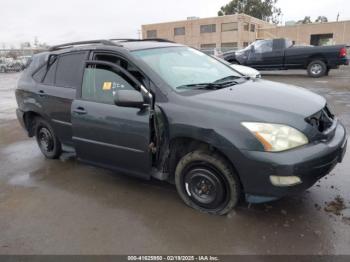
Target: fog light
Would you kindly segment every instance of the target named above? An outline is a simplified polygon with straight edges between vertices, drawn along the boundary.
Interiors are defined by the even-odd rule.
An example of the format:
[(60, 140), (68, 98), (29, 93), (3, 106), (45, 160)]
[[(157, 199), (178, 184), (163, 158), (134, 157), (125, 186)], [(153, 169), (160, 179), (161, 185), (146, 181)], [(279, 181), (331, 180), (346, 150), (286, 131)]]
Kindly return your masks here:
[(270, 180), (273, 185), (276, 186), (282, 186), (280, 187), (287, 186), (293, 186), (301, 183), (302, 182), (300, 178), (296, 176), (270, 176)]

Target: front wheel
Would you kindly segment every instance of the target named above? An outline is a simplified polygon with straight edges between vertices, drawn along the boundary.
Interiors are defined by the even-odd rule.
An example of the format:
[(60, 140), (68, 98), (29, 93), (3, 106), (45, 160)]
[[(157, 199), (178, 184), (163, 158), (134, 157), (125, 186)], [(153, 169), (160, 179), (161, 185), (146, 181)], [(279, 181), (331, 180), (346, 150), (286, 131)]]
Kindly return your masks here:
[(240, 197), (240, 185), (238, 177), (224, 158), (217, 154), (208, 151), (199, 150), (188, 153), (180, 160), (176, 168), (175, 175), (175, 182), (178, 193), (184, 202), (189, 206), (202, 212), (213, 214), (222, 215), (228, 213), (231, 209), (237, 205)]
[(308, 75), (311, 77), (317, 78), (326, 75), (327, 71), (327, 67), (325, 63), (321, 60), (315, 60), (311, 62), (310, 62), (307, 68)]
[(45, 120), (41, 118), (36, 118), (35, 121), (35, 134), (38, 145), (41, 151), (45, 157), (50, 159), (54, 159), (59, 157), (61, 153), (61, 144), (54, 132), (50, 124)]

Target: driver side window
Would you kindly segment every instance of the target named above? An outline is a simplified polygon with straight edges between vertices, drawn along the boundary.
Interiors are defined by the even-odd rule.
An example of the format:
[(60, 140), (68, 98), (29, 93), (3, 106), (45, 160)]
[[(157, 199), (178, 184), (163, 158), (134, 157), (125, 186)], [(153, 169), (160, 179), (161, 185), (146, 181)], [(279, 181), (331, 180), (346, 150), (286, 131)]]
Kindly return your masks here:
[(113, 69), (108, 66), (102, 65), (95, 65), (85, 68), (83, 81), (82, 88), (82, 99), (90, 101), (110, 104), (114, 104), (114, 97), (116, 90), (133, 90), (137, 89), (137, 84), (135, 83), (121, 71)]
[(136, 79), (142, 84), (147, 87), (148, 85), (149, 87), (149, 81), (140, 70), (128, 61), (118, 56), (112, 54), (100, 53), (96, 53), (94, 56), (94, 60), (103, 61), (109, 62), (117, 65), (121, 67), (130, 73)]
[(255, 53), (261, 53), (272, 52), (273, 47), (272, 45), (272, 41), (270, 40), (262, 40), (255, 43), (254, 47)]

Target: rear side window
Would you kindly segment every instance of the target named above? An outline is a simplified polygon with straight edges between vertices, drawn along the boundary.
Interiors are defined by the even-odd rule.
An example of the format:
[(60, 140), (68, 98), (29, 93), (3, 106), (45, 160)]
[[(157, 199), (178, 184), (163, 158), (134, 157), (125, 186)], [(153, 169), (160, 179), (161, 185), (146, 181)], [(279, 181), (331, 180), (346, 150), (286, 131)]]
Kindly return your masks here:
[(44, 53), (42, 54), (37, 54), (33, 56), (33, 57), (29, 59), (27, 66), (29, 70), (33, 73), (37, 71), (43, 64), (46, 64), (46, 60), (48, 55)]
[(43, 79), (45, 75), (46, 71), (47, 67), (46, 69), (46, 64), (42, 66), (37, 72), (33, 74), (33, 79), (38, 82), (41, 82)]
[(82, 78), (83, 70), (83, 62), (86, 57), (86, 52), (77, 52), (75, 53), (71, 53), (60, 56), (58, 60), (55, 85), (57, 86), (71, 88), (79, 88)]

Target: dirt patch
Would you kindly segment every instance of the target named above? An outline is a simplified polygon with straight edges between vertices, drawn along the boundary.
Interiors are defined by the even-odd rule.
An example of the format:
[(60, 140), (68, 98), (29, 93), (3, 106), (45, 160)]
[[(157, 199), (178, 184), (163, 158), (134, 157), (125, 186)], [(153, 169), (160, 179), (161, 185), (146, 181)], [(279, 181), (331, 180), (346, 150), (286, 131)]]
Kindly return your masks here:
[(344, 200), (341, 196), (338, 195), (334, 200), (328, 203), (326, 201), (326, 207), (323, 209), (327, 212), (333, 213), (334, 214), (338, 216), (340, 216), (342, 210), (346, 209), (346, 206)]

